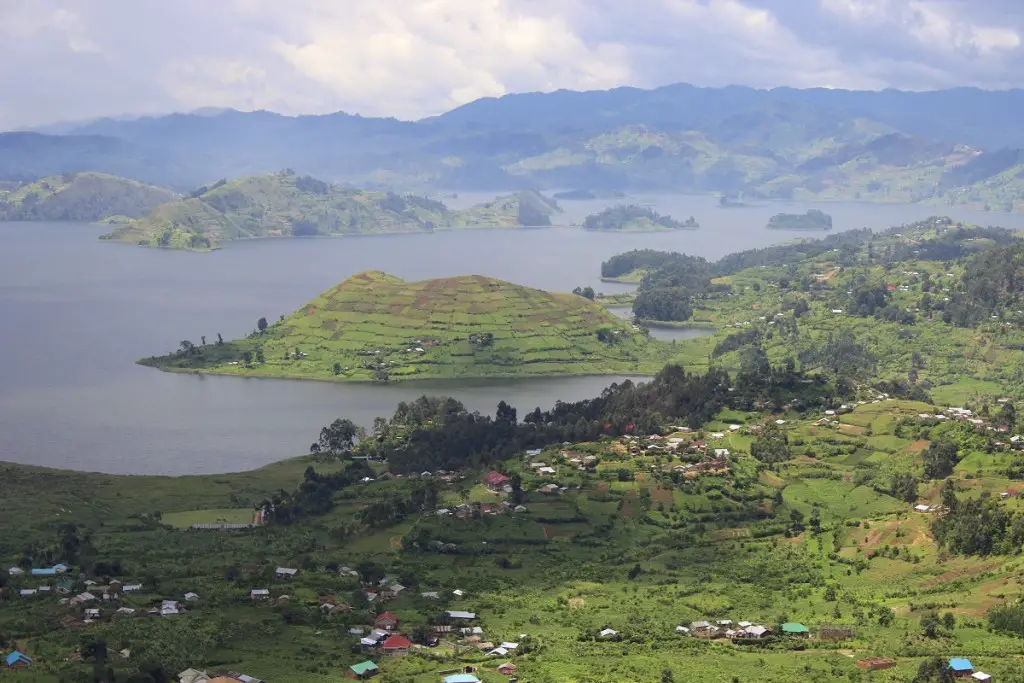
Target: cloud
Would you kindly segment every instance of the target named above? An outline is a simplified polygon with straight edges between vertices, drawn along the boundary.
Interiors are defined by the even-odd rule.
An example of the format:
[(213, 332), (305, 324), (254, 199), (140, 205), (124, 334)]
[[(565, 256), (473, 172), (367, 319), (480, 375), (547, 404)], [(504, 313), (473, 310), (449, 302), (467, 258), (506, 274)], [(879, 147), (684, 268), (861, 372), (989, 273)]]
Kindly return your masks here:
[(0, 17), (0, 128), (106, 115), (160, 113), (210, 106), (264, 108), (291, 114), (344, 111), (411, 118), (437, 113), (480, 97), (535, 90), (608, 88), (624, 84), (648, 87), (681, 81), (704, 85), (728, 85), (922, 89), (960, 85), (1007, 87), (1024, 85), (1018, 66), (1024, 57), (1024, 4), (1017, 0), (633, 0), (379, 0), (174, 0), (1, 0)]

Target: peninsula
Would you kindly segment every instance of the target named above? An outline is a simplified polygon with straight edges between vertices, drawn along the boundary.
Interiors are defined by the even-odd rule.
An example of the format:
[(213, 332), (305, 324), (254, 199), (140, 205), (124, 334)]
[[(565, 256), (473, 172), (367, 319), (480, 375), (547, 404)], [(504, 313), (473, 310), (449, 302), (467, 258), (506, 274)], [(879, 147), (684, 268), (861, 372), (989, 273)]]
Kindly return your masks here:
[(198, 343), (183, 340), (175, 352), (142, 360), (138, 363), (166, 370), (269, 377), (359, 381), (381, 381), (409, 379), (582, 374), (614, 374), (657, 370), (658, 364), (652, 362), (660, 344), (583, 296), (551, 293), (477, 275), (407, 282), (380, 271), (356, 274), (272, 325), (262, 318), (250, 337), (232, 342)]
[(218, 247), (222, 242), (258, 238), (431, 232), (435, 230), (463, 228), (513, 228), (551, 225), (550, 216), (559, 210), (554, 201), (536, 192), (518, 192), (466, 210), (451, 210), (441, 202), (423, 197), (357, 189), (332, 184), (287, 170), (278, 173), (252, 176), (229, 181), (224, 180), (197, 189), (184, 199), (160, 205), (138, 220), (126, 222), (101, 238), (146, 246), (204, 251)]
[(620, 205), (608, 208), (598, 213), (587, 216), (583, 224), (584, 230), (599, 231), (630, 232), (658, 232), (674, 230), (692, 230), (700, 228), (693, 216), (683, 221), (676, 220), (670, 216), (661, 214), (649, 208), (636, 205)]
[(820, 210), (810, 209), (804, 214), (794, 214), (780, 213), (773, 216), (769, 221), (766, 227), (770, 229), (812, 231), (827, 231), (832, 229), (832, 217)]
[(0, 221), (73, 221), (92, 222), (114, 217), (124, 220), (141, 217), (159, 205), (176, 200), (179, 196), (171, 190), (107, 174), (82, 172), (46, 177), (17, 187), (6, 192), (0, 191)]

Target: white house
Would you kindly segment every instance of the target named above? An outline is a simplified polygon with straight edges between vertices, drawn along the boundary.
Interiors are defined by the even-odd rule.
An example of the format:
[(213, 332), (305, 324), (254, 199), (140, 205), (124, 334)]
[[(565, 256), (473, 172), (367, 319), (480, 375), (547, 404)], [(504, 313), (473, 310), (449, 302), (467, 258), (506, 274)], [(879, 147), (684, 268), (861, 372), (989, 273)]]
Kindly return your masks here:
[(185, 600), (190, 602), (194, 602), (199, 600), (199, 595), (193, 592), (188, 592), (183, 595)]
[(8, 569), (9, 576), (21, 576), (25, 574), (24, 570), (19, 567), (12, 567)]
[(270, 591), (267, 589), (252, 589), (250, 592), (251, 599), (256, 600), (264, 600), (269, 599), (270, 595)]
[(476, 614), (472, 612), (454, 610), (450, 610), (445, 613), (447, 618), (452, 619), (468, 620), (472, 620), (476, 619)]
[(618, 632), (610, 628), (606, 628), (599, 632), (599, 637), (604, 639), (613, 637), (619, 634)]
[(292, 578), (298, 573), (298, 569), (292, 568), (278, 567), (275, 571), (276, 575), (280, 578)]

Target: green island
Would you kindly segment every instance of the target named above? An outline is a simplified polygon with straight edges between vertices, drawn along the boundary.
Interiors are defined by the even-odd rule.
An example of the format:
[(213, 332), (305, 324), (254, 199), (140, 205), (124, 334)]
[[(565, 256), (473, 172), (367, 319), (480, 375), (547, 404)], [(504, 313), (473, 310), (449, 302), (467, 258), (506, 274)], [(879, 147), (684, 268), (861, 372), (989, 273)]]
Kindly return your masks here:
[(582, 295), (551, 293), (481, 276), (462, 276), (409, 283), (382, 272), (363, 272), (348, 279), (277, 322), (260, 321), (252, 336), (235, 341), (183, 341), (172, 354), (140, 360), (141, 364), (167, 370), (255, 376), (360, 381), (530, 375), (652, 373), (669, 358), (670, 345), (661, 345)]
[(416, 233), (459, 228), (510, 228), (551, 226), (551, 215), (560, 210), (556, 202), (536, 192), (524, 191), (461, 211), (452, 210), (439, 201), (417, 196), (359, 190), (332, 184), (287, 170), (278, 173), (224, 180), (197, 189), (186, 198), (160, 205), (138, 220), (124, 222), (102, 238), (145, 246), (204, 251), (215, 248), (225, 241), (271, 237)]
[(80, 172), (46, 177), (0, 191), (0, 221), (98, 221), (115, 217), (126, 220), (143, 216), (159, 205), (176, 200), (179, 196), (171, 190), (115, 176), (99, 173)]
[(810, 231), (827, 231), (832, 229), (832, 220), (831, 216), (819, 210), (810, 209), (803, 214), (794, 214), (780, 213), (771, 217), (766, 227), (770, 229)]
[(580, 189), (575, 189), (560, 192), (556, 192), (552, 195), (554, 199), (573, 201), (602, 199), (609, 198), (620, 198), (625, 197), (625, 193), (618, 190), (602, 190)]
[(700, 227), (697, 221), (691, 215), (687, 220), (680, 221), (666, 215), (661, 214), (648, 207), (643, 207), (636, 205), (618, 205), (606, 209), (596, 214), (592, 214), (586, 217), (583, 223), (584, 230), (599, 231), (630, 232), (657, 232), (675, 230), (694, 230)]
[[(1024, 318), (1024, 240), (1011, 231), (966, 225), (939, 217), (885, 231), (857, 230), (732, 254), (713, 262), (682, 254), (641, 250), (615, 256), (601, 267), (611, 278), (644, 269), (634, 307), (650, 291), (666, 301), (654, 312), (715, 325), (716, 335), (672, 344), (673, 358), (644, 383), (617, 383), (590, 399), (519, 412), (502, 400), (488, 416), (445, 396), (421, 397), (362, 427), (341, 416), (311, 436), (310, 453), (251, 472), (184, 477), (116, 476), (1, 464), (0, 547), (0, 627), (19, 680), (142, 683), (209, 679), (327, 683), (371, 677), (390, 683), (523, 683), (754, 682), (948, 683), (955, 678), (1019, 682), (1024, 671)], [(578, 316), (569, 330), (623, 329), (624, 345), (641, 344), (584, 296), (547, 294), (476, 276), (407, 284), (378, 272), (353, 277), (283, 321), (258, 327), (249, 340), (202, 345), (202, 354), (235, 353), (231, 345), (257, 344), (321, 366), (316, 347), (346, 325), (352, 310), (376, 322), (382, 309), (410, 316), (423, 329), (418, 297), (458, 296), (476, 302), (455, 325), (488, 311), (516, 308), (479, 303), (493, 296)], [(467, 353), (489, 352), (516, 322), (494, 320), (495, 335)], [(408, 346), (393, 354), (425, 359), (435, 350)], [(412, 342), (405, 331), (373, 331), (378, 338)], [(434, 321), (438, 341), (454, 319), (441, 316)]]

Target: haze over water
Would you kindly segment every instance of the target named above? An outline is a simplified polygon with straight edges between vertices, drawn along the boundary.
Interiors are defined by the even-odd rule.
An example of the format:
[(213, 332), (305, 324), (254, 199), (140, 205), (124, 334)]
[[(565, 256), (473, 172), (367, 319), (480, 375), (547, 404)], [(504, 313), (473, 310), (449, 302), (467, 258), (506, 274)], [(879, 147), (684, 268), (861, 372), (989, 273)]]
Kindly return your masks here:
[[(712, 196), (653, 196), (629, 198), (681, 219), (693, 214), (703, 227), (697, 231), (649, 234), (588, 233), (572, 229), (442, 232), (429, 235), (309, 239), (237, 243), (210, 254), (149, 250), (99, 242), (102, 227), (74, 224), (0, 223), (0, 460), (75, 469), (125, 473), (184, 474), (244, 470), (305, 452), (323, 424), (343, 415), (367, 426), (376, 415), (390, 415), (396, 403), (427, 393), (445, 393), (461, 399), (471, 408), (491, 414), (499, 400), (507, 400), (524, 413), (534, 407), (593, 396), (617, 377), (599, 377), (377, 385), (359, 385), (168, 374), (134, 365), (136, 358), (175, 349), (181, 340), (230, 339), (249, 333), (261, 315), (273, 320), (354, 273), (377, 268), (409, 280), (478, 273), (559, 292), (586, 285), (605, 292), (623, 288), (599, 282), (600, 261), (634, 247), (673, 250), (714, 258), (736, 251), (818, 234), (764, 230), (768, 217), (777, 212), (821, 208), (832, 214), (836, 231), (862, 227), (883, 228), (937, 214), (986, 225), (1023, 228), (1024, 216), (939, 209), (925, 206), (833, 204), (797, 205), (776, 204), (740, 209), (718, 209)], [(621, 200), (561, 203), (567, 211), (557, 222), (578, 222), (588, 213)], [(456, 207), (478, 200), (482, 195), (464, 195), (445, 201)]]

